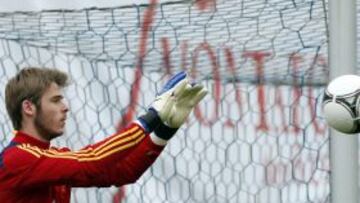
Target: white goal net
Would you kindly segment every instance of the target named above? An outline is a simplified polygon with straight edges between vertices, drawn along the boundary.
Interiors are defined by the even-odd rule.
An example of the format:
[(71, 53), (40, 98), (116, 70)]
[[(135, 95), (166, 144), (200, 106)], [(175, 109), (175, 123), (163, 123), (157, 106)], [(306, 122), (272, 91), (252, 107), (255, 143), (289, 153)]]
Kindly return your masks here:
[(227, 202), (266, 203), (286, 203), (329, 202), (330, 195), (329, 138), (326, 125), (321, 115), (321, 103), (323, 86), (328, 80), (328, 65), (327, 1), (317, 0), (300, 1), (276, 0), (238, 0), (182, 1), (159, 3), (155, 0), (148, 4), (101, 8), (87, 8), (75, 10), (47, 10), (28, 12), (0, 12), (0, 19), (0, 129), (2, 134), (0, 148), (4, 148), (12, 137), (12, 127), (5, 110), (4, 85), (19, 69), (30, 66), (54, 67), (68, 72), (74, 81), (65, 93), (71, 107), (65, 135), (54, 143), (76, 149), (99, 140), (110, 134), (145, 111), (158, 90), (169, 75), (181, 70), (188, 70), (194, 79), (201, 81), (210, 91), (204, 102), (199, 105), (186, 124), (170, 142), (160, 157), (137, 183), (122, 188), (88, 189), (74, 188), (71, 202), (174, 202), (223, 203)]

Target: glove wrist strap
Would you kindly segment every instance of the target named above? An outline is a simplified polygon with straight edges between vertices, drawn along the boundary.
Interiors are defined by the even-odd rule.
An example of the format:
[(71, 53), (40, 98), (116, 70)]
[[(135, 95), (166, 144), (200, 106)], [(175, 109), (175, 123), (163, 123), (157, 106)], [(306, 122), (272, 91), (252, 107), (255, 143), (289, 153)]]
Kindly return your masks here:
[(147, 113), (139, 117), (138, 119), (148, 133), (150, 133), (154, 131), (154, 129), (158, 127), (162, 122), (156, 111), (153, 109), (149, 109)]
[(165, 140), (168, 140), (173, 137), (173, 135), (177, 132), (178, 128), (170, 128), (170, 127), (166, 125), (161, 122), (160, 125), (157, 126), (154, 131), (157, 136)]

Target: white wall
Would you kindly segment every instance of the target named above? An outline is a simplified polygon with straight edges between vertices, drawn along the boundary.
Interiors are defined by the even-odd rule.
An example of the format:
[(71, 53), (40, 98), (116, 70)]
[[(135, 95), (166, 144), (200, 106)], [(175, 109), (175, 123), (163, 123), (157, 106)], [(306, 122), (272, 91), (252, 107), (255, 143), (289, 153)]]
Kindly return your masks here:
[[(61, 9), (78, 9), (92, 7), (112, 7), (125, 5), (136, 4), (141, 4), (148, 3), (150, 0), (120, 0), (116, 1), (112, 0), (100, 0), (102, 1), (94, 0), (54, 0), (50, 1), (46, 0), (31, 0), (33, 1), (15, 0), (10, 1), (6, 0), (0, 0), (0, 12), (17, 11), (34, 11), (38, 10)], [(157, 2), (166, 2), (173, 1), (175, 0), (160, 0)]]

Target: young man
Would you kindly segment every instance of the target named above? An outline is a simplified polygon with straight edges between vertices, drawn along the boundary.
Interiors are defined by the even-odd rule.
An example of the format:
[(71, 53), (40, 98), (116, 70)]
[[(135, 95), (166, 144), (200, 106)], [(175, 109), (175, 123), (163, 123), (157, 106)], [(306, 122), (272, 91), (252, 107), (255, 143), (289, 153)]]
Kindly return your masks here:
[(176, 131), (184, 122), (193, 108), (207, 93), (204, 87), (200, 85), (189, 84), (186, 74), (182, 72), (172, 77), (154, 101), (145, 115), (141, 116), (127, 127), (102, 141), (85, 147), (78, 151), (71, 151), (67, 148), (56, 148), (50, 146), (50, 141), (64, 133), (65, 123), (67, 117), (68, 107), (64, 102), (62, 90), (68, 83), (68, 78), (66, 74), (55, 69), (35, 68), (27, 68), (22, 70), (8, 82), (5, 92), (7, 110), (16, 131), (14, 137), (10, 143), (0, 154), (0, 202), (5, 203), (21, 202), (32, 203), (65, 203), (70, 202), (70, 187), (107, 187), (113, 185), (118, 186), (135, 182), (157, 158), (170, 138), (174, 135)]

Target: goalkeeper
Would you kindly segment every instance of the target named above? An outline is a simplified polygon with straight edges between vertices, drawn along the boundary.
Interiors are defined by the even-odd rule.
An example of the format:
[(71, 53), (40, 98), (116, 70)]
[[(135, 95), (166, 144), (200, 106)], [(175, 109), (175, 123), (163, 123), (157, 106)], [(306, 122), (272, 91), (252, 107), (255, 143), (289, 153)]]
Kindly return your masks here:
[(208, 92), (201, 84), (189, 84), (186, 73), (182, 72), (172, 77), (157, 96), (146, 113), (131, 123), (127, 127), (99, 142), (85, 147), (78, 151), (71, 151), (67, 148), (56, 148), (50, 146), (50, 141), (63, 134), (68, 111), (68, 107), (64, 102), (63, 89), (68, 83), (68, 78), (66, 74), (55, 69), (37, 68), (27, 68), (22, 70), (7, 83), (5, 93), (7, 110), (15, 130), (14, 137), (6, 148), (0, 153), (0, 202), (5, 203), (40, 203), (63, 203), (70, 202), (70, 187), (107, 187), (112, 185), (119, 186), (135, 182), (152, 164), (164, 148), (167, 142), (184, 122), (193, 108)]

